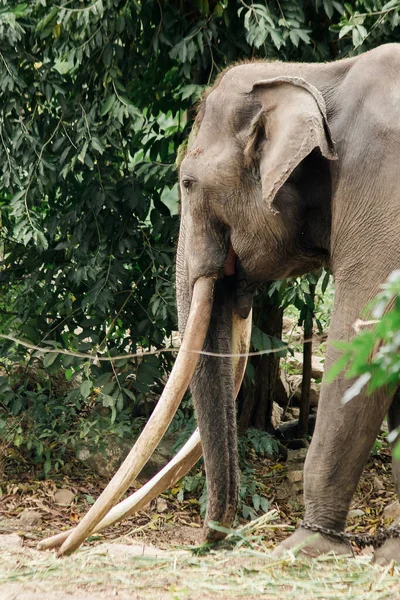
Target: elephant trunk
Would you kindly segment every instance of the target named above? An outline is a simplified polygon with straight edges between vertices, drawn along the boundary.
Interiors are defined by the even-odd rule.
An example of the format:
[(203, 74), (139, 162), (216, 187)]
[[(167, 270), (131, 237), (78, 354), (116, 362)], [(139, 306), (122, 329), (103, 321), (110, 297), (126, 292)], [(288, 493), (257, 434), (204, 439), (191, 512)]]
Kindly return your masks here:
[(210, 324), (204, 348), (209, 352), (227, 355), (218, 357), (205, 355), (201, 356), (191, 383), (191, 388), (203, 447), (208, 493), (208, 502), (205, 526), (205, 537), (209, 542), (223, 538), (225, 534), (210, 527), (210, 522), (216, 522), (225, 527), (231, 526), (236, 512), (238, 497), (238, 456), (233, 364), (229, 355), (231, 351), (233, 295), (225, 280), (219, 280), (216, 284), (215, 295)]
[(176, 284), (179, 326), (181, 333), (185, 331), (187, 317), (191, 301), (191, 286), (197, 276), (215, 273), (220, 277), (216, 281), (212, 313), (204, 348), (208, 353), (226, 356), (201, 355), (191, 383), (191, 388), (200, 434), (205, 465), (208, 495), (208, 501), (204, 532), (207, 541), (215, 541), (224, 537), (224, 533), (210, 527), (209, 522), (216, 522), (225, 527), (230, 527), (237, 511), (239, 481), (236, 412), (235, 400), (245, 370), (247, 356), (231, 357), (230, 354), (247, 354), (250, 343), (252, 291), (248, 289), (245, 277), (233, 249), (221, 250), (224, 246), (223, 240), (209, 239), (207, 245), (190, 229), (190, 220), (182, 217), (176, 262), (177, 270)]

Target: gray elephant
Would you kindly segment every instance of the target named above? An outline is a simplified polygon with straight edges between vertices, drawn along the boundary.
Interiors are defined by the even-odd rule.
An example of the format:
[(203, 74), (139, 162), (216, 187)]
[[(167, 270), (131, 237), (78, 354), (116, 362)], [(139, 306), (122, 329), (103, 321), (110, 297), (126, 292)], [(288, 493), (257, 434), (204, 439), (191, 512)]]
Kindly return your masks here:
[[(211, 541), (224, 535), (208, 525), (212, 520), (229, 527), (236, 513), (238, 494), (238, 469), (235, 397), (243, 375), (250, 330), (252, 297), (257, 284), (296, 275), (327, 265), (335, 275), (335, 301), (328, 341), (350, 339), (363, 307), (372, 299), (393, 269), (400, 267), (400, 111), (400, 46), (389, 44), (360, 56), (328, 64), (286, 64), (278, 62), (251, 62), (232, 67), (221, 74), (200, 105), (192, 138), (180, 168), (181, 222), (177, 256), (177, 299), (180, 331), (184, 332), (181, 348), (166, 388), (137, 442), (105, 490), (76, 528), (43, 541), (41, 548), (60, 547), (59, 555), (72, 553), (87, 536), (135, 512), (181, 478), (204, 453), (208, 492), (205, 537)], [(305, 522), (276, 552), (305, 543), (303, 551), (315, 554), (331, 551), (348, 554), (349, 546), (341, 537), (352, 497), (384, 417), (389, 414), (389, 428), (400, 426), (400, 401), (381, 390), (366, 398), (363, 393), (344, 406), (341, 399), (351, 383), (342, 376), (332, 384), (322, 386), (315, 431), (305, 465)], [(116, 504), (148, 460), (167, 428), (191, 379), (199, 428), (173, 460), (140, 490)], [(400, 538), (388, 540), (377, 553), (377, 561), (400, 559)], [(339, 354), (329, 342), (325, 364), (327, 371)], [(393, 471), (398, 494), (400, 490), (400, 464), (394, 460)]]
[[(400, 45), (388, 44), (357, 57), (326, 64), (290, 64), (260, 61), (238, 64), (223, 72), (201, 102), (192, 138), (180, 168), (181, 222), (177, 258), (177, 295), (180, 331), (184, 331), (194, 284), (203, 277), (216, 277), (215, 292), (205, 350), (229, 355), (231, 349), (232, 309), (245, 320), (250, 310), (254, 288), (260, 283), (302, 274), (320, 266), (331, 267), (335, 278), (335, 301), (329, 335), (325, 370), (340, 356), (329, 341), (350, 339), (354, 334), (353, 325), (368, 301), (372, 299), (392, 270), (400, 267), (400, 133)], [(400, 423), (400, 403), (380, 389), (368, 398), (362, 393), (345, 406), (341, 400), (351, 382), (340, 376), (331, 384), (323, 383), (315, 431), (305, 464), (305, 523), (318, 532), (303, 550), (312, 553), (330, 552), (349, 553), (349, 547), (339, 536), (323, 534), (324, 528), (343, 533), (351, 500), (384, 417), (389, 413), (389, 428)], [(229, 358), (200, 357), (191, 386), (202, 441), (208, 489), (208, 506), (204, 536), (213, 541), (222, 535), (207, 525), (212, 520), (229, 527), (235, 515), (238, 495), (238, 460), (232, 368)], [(277, 552), (302, 544), (312, 533), (302, 526), (277, 548)], [(400, 539), (388, 541), (378, 552), (378, 558), (400, 558)], [(394, 480), (400, 493), (400, 466), (393, 461)]]

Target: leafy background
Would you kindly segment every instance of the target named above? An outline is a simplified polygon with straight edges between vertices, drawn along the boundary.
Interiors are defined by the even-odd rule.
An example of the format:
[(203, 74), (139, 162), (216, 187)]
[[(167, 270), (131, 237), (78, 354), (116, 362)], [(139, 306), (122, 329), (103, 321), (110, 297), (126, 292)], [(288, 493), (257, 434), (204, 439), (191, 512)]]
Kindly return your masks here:
[[(1, 221), (0, 334), (11, 334), (37, 345), (112, 356), (169, 345), (176, 325), (173, 265), (178, 226), (178, 206), (175, 158), (191, 127), (196, 99), (222, 69), (234, 61), (256, 57), (289, 61), (326, 61), (361, 53), (383, 42), (399, 41), (400, 3), (360, 0), (345, 5), (332, 0), (245, 2), (241, 0), (154, 1), (114, 0), (31, 0), (25, 3), (0, 0), (0, 215)], [(61, 466), (70, 447), (86, 438), (97, 444), (110, 432), (123, 436), (133, 428), (140, 429), (151, 408), (150, 395), (156, 396), (172, 361), (169, 353), (138, 359), (99, 363), (55, 353), (44, 355), (5, 340), (1, 340), (0, 433), (4, 442), (20, 449), (47, 473)], [(295, 304), (305, 322), (312, 313), (306, 280), (289, 283), (285, 293), (277, 289), (277, 301)], [(268, 339), (255, 327), (255, 348)]]

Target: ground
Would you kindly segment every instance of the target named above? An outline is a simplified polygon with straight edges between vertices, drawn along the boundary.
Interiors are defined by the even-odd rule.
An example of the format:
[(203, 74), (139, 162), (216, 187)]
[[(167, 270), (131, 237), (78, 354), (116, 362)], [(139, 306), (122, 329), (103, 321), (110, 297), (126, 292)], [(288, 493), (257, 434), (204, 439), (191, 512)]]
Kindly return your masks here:
[[(240, 521), (228, 547), (206, 552), (199, 550), (201, 531), (199, 508), (195, 499), (188, 497), (181, 503), (173, 494), (166, 494), (157, 502), (153, 502), (148, 509), (95, 537), (71, 557), (57, 559), (54, 552), (41, 552), (36, 549), (37, 542), (48, 535), (74, 525), (87, 510), (106, 483), (89, 473), (77, 473), (73, 476), (61, 476), (55, 480), (35, 481), (28, 472), (1, 484), (0, 523), (0, 600), (93, 600), (116, 597), (133, 600), (137, 598), (168, 599), (229, 598), (279, 598), (330, 599), (334, 598), (371, 599), (400, 598), (400, 570), (393, 565), (383, 568), (371, 565), (371, 548), (361, 552), (355, 548), (355, 558), (322, 557), (306, 563), (297, 555), (278, 560), (271, 558), (271, 549), (297, 525), (302, 516), (301, 494), (294, 492), (287, 476), (287, 465), (278, 461), (254, 456), (252, 465), (265, 487), (264, 492), (270, 504), (270, 511), (253, 522)], [(383, 513), (384, 507), (396, 500), (390, 473), (390, 452), (383, 446), (370, 460), (354, 499), (347, 531), (372, 532), (381, 524), (387, 525), (390, 521)], [(57, 504), (60, 489), (70, 490), (73, 499), (70, 505)]]

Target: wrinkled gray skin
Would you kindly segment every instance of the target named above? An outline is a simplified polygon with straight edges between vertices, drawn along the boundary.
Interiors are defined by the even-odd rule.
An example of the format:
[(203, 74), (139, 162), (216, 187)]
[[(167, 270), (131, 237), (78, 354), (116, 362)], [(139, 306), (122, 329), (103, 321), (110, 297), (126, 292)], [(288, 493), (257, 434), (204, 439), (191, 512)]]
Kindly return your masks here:
[[(244, 317), (249, 313), (254, 285), (308, 272), (323, 265), (334, 270), (336, 296), (328, 340), (348, 340), (354, 335), (353, 324), (393, 269), (400, 267), (400, 82), (400, 45), (390, 44), (354, 58), (326, 64), (293, 64), (258, 62), (236, 65), (221, 75), (200, 106), (197, 122), (197, 132), (180, 167), (182, 213), (177, 259), (177, 295), (180, 329), (184, 331), (193, 283), (201, 276), (218, 274), (216, 295), (206, 349), (229, 353), (232, 306)], [(367, 398), (363, 393), (344, 406), (340, 400), (351, 382), (339, 376), (333, 384), (323, 383), (314, 434), (305, 465), (305, 520), (315, 524), (343, 532), (351, 499), (385, 415), (390, 411), (390, 425), (400, 423), (400, 405), (382, 390)], [(213, 540), (220, 536), (206, 524), (211, 520), (230, 526), (237, 510), (238, 468), (235, 410), (230, 359), (202, 357), (191, 386), (203, 445), (208, 489), (208, 507), (205, 529), (206, 539)], [(317, 533), (303, 549), (310, 554), (325, 552), (349, 553), (349, 546)], [(378, 551), (377, 560), (400, 559), (400, 544), (397, 539)], [(300, 528), (275, 551), (293, 547), (310, 538), (310, 532)], [(326, 372), (340, 354), (328, 343)], [(400, 493), (400, 466), (394, 461), (395, 484)]]

